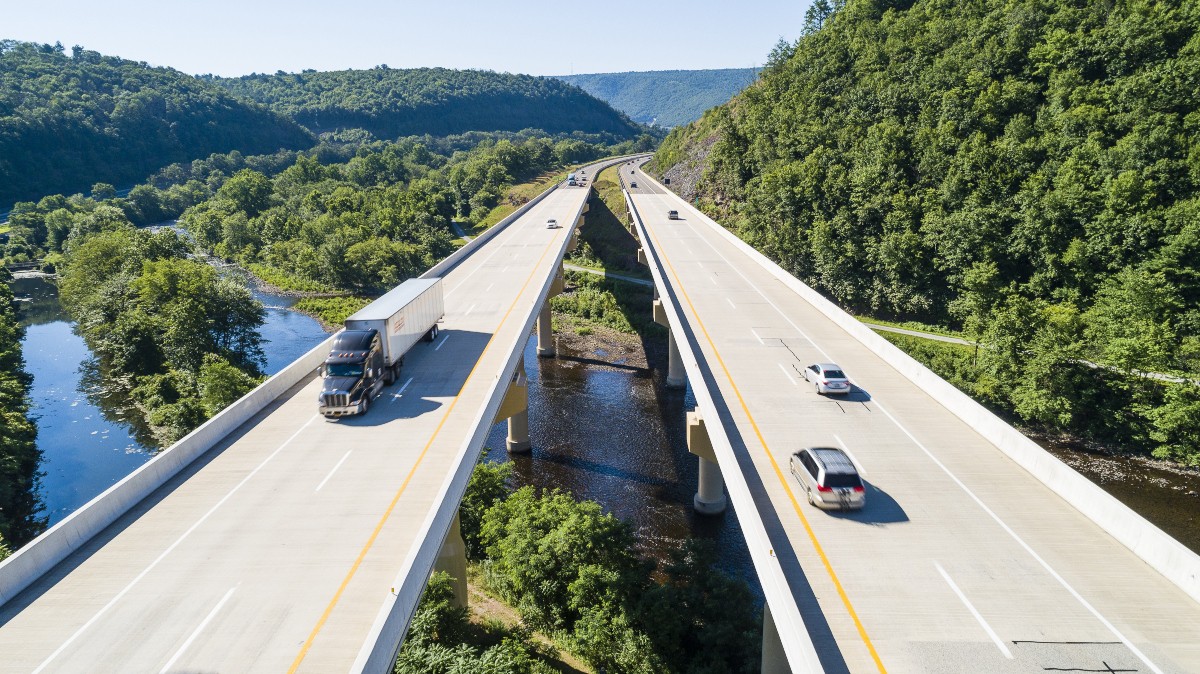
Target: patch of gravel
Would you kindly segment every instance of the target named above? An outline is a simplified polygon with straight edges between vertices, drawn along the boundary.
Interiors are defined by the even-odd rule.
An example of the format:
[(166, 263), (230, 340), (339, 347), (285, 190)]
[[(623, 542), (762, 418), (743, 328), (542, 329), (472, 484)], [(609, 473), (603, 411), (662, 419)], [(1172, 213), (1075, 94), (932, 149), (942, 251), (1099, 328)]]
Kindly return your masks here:
[(661, 182), (669, 178), (670, 184), (666, 187), (688, 201), (694, 201), (699, 195), (699, 186), (705, 170), (708, 165), (707, 158), (719, 137), (714, 134), (687, 148), (687, 155), (684, 160), (659, 175), (654, 176)]

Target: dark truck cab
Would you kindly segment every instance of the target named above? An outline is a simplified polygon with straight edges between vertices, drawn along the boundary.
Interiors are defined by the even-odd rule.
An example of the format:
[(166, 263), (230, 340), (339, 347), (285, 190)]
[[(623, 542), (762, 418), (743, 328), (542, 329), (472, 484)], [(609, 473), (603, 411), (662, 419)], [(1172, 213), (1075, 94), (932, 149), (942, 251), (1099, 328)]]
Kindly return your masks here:
[(369, 407), (372, 398), (379, 394), (385, 385), (392, 383), (395, 371), (392, 367), (385, 367), (380, 336), (375, 329), (363, 330), (346, 330), (335, 336), (331, 351), (323, 365), (325, 376), (319, 400), (319, 413), (327, 417), (344, 416), (365, 413)]

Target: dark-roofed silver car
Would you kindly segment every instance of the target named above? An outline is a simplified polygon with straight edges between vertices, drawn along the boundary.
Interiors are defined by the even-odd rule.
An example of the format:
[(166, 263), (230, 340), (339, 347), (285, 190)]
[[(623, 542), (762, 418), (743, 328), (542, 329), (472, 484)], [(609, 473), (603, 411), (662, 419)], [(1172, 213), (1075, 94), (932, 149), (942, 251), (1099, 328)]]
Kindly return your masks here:
[(855, 465), (841, 449), (824, 447), (803, 448), (792, 455), (789, 462), (790, 471), (805, 489), (808, 503), (823, 509), (859, 509), (865, 505), (865, 489)]

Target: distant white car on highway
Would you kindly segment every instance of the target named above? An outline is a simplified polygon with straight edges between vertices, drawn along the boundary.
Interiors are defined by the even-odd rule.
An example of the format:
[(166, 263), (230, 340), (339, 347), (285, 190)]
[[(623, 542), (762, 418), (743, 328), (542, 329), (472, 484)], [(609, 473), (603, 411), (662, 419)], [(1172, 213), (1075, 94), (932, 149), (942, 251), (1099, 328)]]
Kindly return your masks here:
[(814, 384), (818, 394), (835, 393), (845, 394), (850, 392), (852, 387), (842, 368), (838, 365), (833, 363), (815, 363), (805, 368), (803, 372), (806, 381)]
[(673, 210), (668, 210), (668, 219), (675, 220), (681, 219), (677, 210), (671, 209)]
[(556, 229), (561, 228), (561, 226), (556, 219), (551, 218), (547, 220), (546, 227), (548, 229)]

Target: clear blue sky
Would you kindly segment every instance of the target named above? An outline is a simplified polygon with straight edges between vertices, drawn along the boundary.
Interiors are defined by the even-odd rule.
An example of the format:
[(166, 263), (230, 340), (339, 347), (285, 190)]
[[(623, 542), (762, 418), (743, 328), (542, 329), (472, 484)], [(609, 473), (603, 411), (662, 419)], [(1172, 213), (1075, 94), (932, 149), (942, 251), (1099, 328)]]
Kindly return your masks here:
[(617, 0), (558, 2), (545, 1), (413, 0), (116, 0), (108, 3), (78, 0), (0, 0), (0, 38), (84, 47), (104, 53), (196, 74), (240, 75), (255, 72), (362, 69), (385, 63), (394, 68), (435, 66), (545, 75), (643, 70), (726, 68), (761, 65), (779, 37), (797, 38), (809, 0), (678, 1), (668, 2)]

